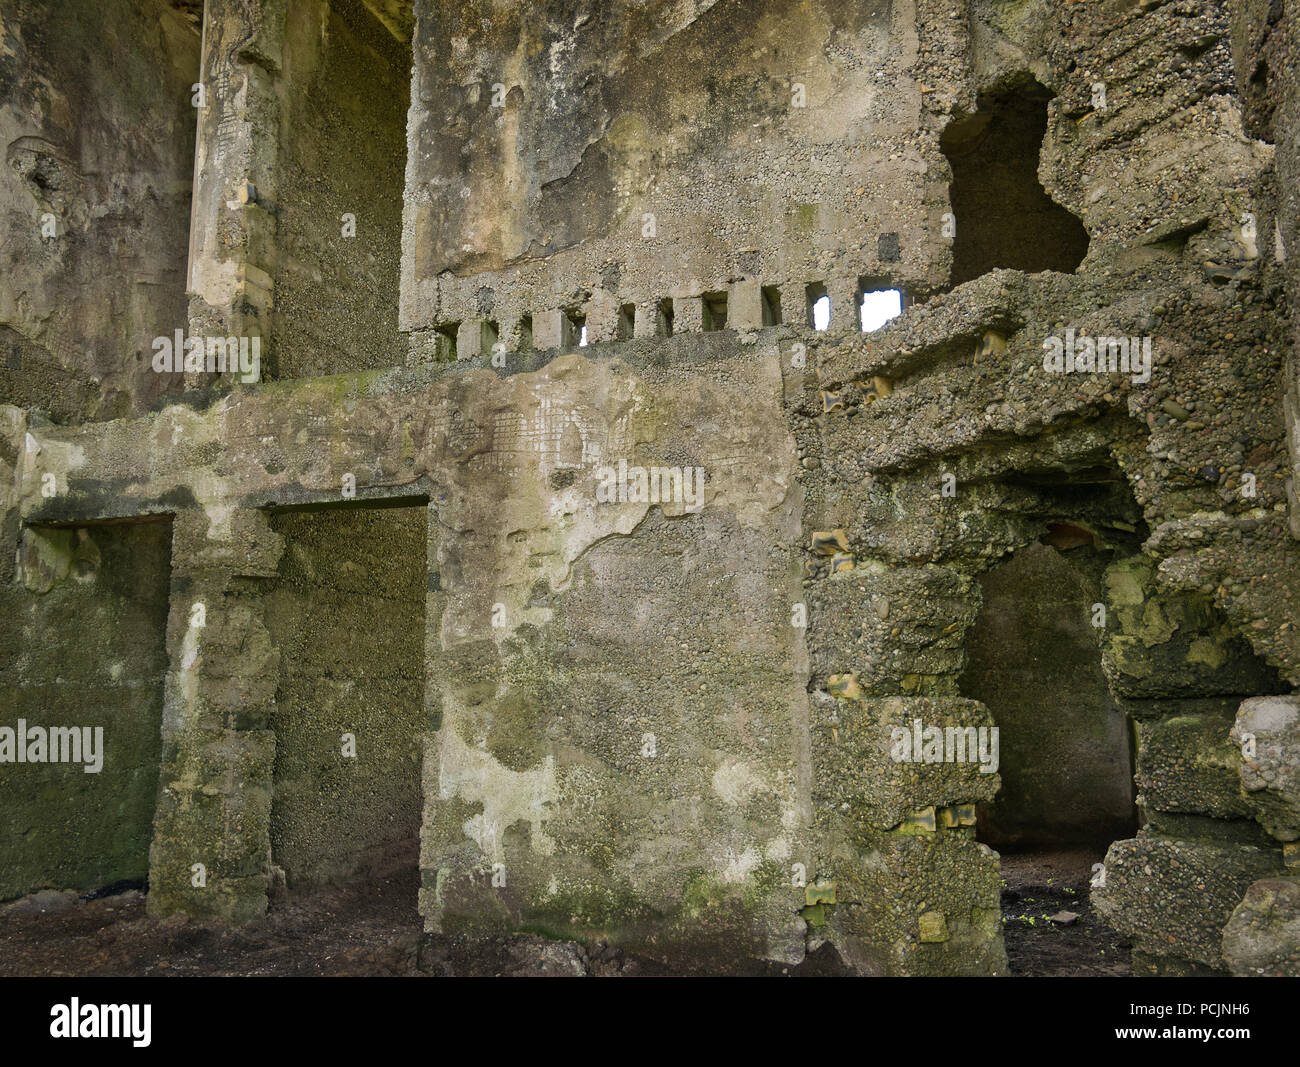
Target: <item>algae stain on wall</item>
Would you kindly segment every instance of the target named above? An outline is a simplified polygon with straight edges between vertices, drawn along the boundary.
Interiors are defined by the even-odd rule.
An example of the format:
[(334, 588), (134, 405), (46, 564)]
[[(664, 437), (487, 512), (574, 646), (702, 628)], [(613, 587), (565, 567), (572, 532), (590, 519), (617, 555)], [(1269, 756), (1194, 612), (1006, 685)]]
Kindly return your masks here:
[(464, 835), (475, 842), (488, 863), (505, 863), (504, 833), (514, 824), (525, 821), (531, 829), (531, 848), (541, 855), (552, 855), (556, 844), (543, 827), (549, 816), (548, 807), (558, 798), (554, 757), (548, 754), (537, 767), (519, 771), (506, 767), (484, 748), (466, 744), (460, 731), (470, 725), (470, 715), (461, 708), (449, 711), (435, 742), (438, 762), (438, 797), (441, 802), (457, 799), (471, 805), (478, 804), (483, 808), (463, 824)]

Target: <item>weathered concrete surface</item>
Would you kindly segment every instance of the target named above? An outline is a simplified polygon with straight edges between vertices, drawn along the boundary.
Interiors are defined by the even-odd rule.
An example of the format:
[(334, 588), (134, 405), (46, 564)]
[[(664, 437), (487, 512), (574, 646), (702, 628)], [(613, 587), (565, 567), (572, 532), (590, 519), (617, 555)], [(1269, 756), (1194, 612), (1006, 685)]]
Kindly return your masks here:
[(1223, 929), (1246, 891), (1257, 879), (1284, 874), (1277, 851), (1249, 846), (1163, 838), (1143, 831), (1137, 838), (1112, 845), (1105, 858), (1106, 885), (1093, 890), (1092, 900), (1110, 924), (1133, 940), (1134, 950), (1153, 957), (1193, 962), (1221, 972), (1227, 969), (1222, 954)]
[[(197, 537), (191, 581), (174, 593), (172, 694), (177, 806), (161, 811), (155, 864), (160, 880), (201, 859), (213, 842), (169, 837), (190, 803), (201, 822), (242, 818), (244, 844), (229, 859), (226, 907), (238, 914), (257, 905), (250, 869), (266, 808), (260, 792), (229, 794), (230, 762), (269, 760), (264, 712), (252, 713), (249, 691), (233, 721), (221, 684), (230, 656), (279, 661), (261, 619), (269, 609), (239, 575), (270, 576), (281, 549), (246, 561), (240, 506), (343, 500), (344, 475), (355, 474), (360, 498), (388, 491), (429, 495), (438, 516), (445, 610), (430, 676), (439, 680), (440, 728), (427, 742), (425, 859), (429, 922), (449, 922), (459, 894), (488, 890), (524, 923), (572, 925), (575, 910), (601, 929), (682, 908), (736, 910), (745, 950), (795, 959), (803, 954), (797, 895), (788, 875), (808, 821), (806, 723), (799, 718), (801, 631), (789, 624), (793, 562), (781, 563), (782, 545), (796, 539), (788, 493), (793, 446), (778, 420), (747, 417), (780, 399), (775, 361), (744, 354), (713, 382), (655, 374), (656, 389), (618, 364), (566, 357), (535, 374), (502, 379), (479, 373), (477, 390), (462, 375), (431, 385), (374, 375), (295, 386), (293, 404), (280, 402), (288, 386), (238, 392), (202, 414), (174, 407), (106, 435), (46, 442), (30, 462), (56, 464), (67, 493), (52, 510), (149, 513), (188, 503), (179, 554)], [(594, 495), (596, 470), (617, 460), (703, 469), (695, 501), (603, 504)], [(636, 578), (669, 598), (653, 612), (642, 593), (627, 600), (609, 580), (610, 548), (635, 531), (665, 554), (661, 573)], [(608, 873), (629, 885), (613, 914), (560, 893), (570, 879), (585, 892), (597, 844), (610, 851)], [(142, 436), (189, 442), (165, 470), (138, 465), (118, 446)], [(189, 623), (196, 587), (211, 589), (209, 628), (252, 627), (228, 652)], [(743, 715), (739, 725), (678, 717), (712, 690)], [(659, 622), (714, 601), (696, 636), (675, 627), (655, 635)], [(648, 647), (664, 692), (618, 681), (642, 673)], [(637, 793), (645, 797), (639, 832), (611, 833), (611, 818), (635, 822)], [(664, 817), (667, 854), (642, 853)], [(669, 800), (697, 772), (699, 780), (678, 814)], [(486, 884), (492, 863), (506, 864), (506, 893)], [(351, 429), (312, 443), (312, 430), (341, 420)], [(347, 441), (369, 442), (377, 430), (394, 446), (353, 451)], [(772, 559), (765, 579), (741, 560)], [(171, 871), (165, 859), (187, 849), (194, 855)], [(268, 771), (241, 769), (240, 779), (266, 782)], [(772, 458), (757, 470), (742, 461), (753, 453)], [(641, 756), (647, 733), (659, 740), (653, 756)], [(28, 502), (39, 512), (51, 505), (37, 490)], [(549, 633), (574, 636), (539, 644), (540, 626)], [(483, 496), (483, 481), (499, 481), (503, 491)], [(581, 862), (571, 874), (551, 855)], [(218, 438), (231, 445), (218, 453), (203, 446)], [(517, 842), (514, 826), (534, 828)]]
[[(967, 766), (899, 763), (875, 746), (886, 718), (987, 723), (990, 709), (961, 695), (988, 570), (1040, 541), (1110, 560), (1100, 591), (1056, 602), (1076, 622), (1103, 607), (1100, 661), (1114, 699), (1135, 721), (1145, 830), (1111, 847), (1104, 898), (1152, 971), (1220, 970), (1273, 950), (1225, 950), (1224, 929), (1252, 885), (1286, 873), (1277, 791), (1234, 792), (1233, 776), (1255, 772), (1218, 732), (1246, 697), (1283, 697), (1300, 682), (1300, 548), (1295, 537), (1295, 291), (1294, 125), (1293, 16), (1263, 6), (899, 3), (888, 6), (742, 1), (506, 9), (486, 4), (207, 4), (203, 74), (214, 95), (199, 120), (189, 267), (190, 327), (283, 340), (284, 375), (390, 368), (234, 389), (201, 375), (152, 414), (75, 426), (131, 406), (86, 388), (95, 361), (68, 356), (77, 384), (37, 414), (30, 374), (0, 414), (0, 576), (35, 525), (174, 515), (158, 801), (151, 858), (150, 909), (245, 919), (266, 908), (276, 814), (277, 692), (291, 652), (273, 591), (296, 564), (263, 508), (388, 503), (427, 507), (420, 903), (429, 926), (613, 939), (651, 952), (742, 953), (789, 961), (827, 940), (864, 973), (1000, 973), (997, 862), (965, 811), (993, 796), (993, 778)], [(368, 170), (383, 185), (374, 218), (392, 218), (394, 99), (384, 102), (379, 137), (346, 159), (310, 107), (355, 121), (362, 56), (395, 98), (406, 27), (413, 27), (398, 324), (411, 338), (390, 336), (392, 239), (333, 247), (334, 219)], [(704, 474), (698, 502), (600, 501), (600, 467), (616, 462)], [(1143, 371), (1054, 373), (1044, 346), (1067, 336), (1134, 338)], [(891, 285), (917, 298), (884, 329), (861, 335), (852, 308), (859, 289)], [(979, 227), (983, 205), (1032, 205), (1042, 248)], [(55, 605), (61, 564), (35, 552), (32, 589), (13, 587), (14, 617)], [(968, 169), (997, 149), (1003, 161), (969, 197)], [(100, 246), (85, 269), (116, 285), (115, 260)], [(155, 130), (179, 104), (166, 91), (141, 122)], [(17, 189), (2, 202), (26, 224), (33, 194)], [(830, 329), (813, 330), (808, 305), (829, 295)], [(40, 678), (18, 664), (4, 682), (25, 694)], [(161, 395), (133, 377), (128, 399)], [(331, 283), (341, 306), (316, 307)]]
[(1292, 325), (1285, 389), (1282, 399), (1291, 469), (1287, 485), (1292, 535), (1300, 539), (1300, 326), (1300, 234), (1300, 198), (1294, 193), (1300, 181), (1300, 80), (1294, 76), (1300, 64), (1300, 18), (1294, 5), (1280, 5), (1257, 0), (1242, 0), (1229, 6), (1231, 41), (1236, 87), (1241, 98), (1245, 124), (1251, 135), (1275, 145), (1276, 178), (1268, 192), (1275, 209), (1273, 230), (1256, 226), (1266, 246), (1271, 241), (1285, 281)]
[(150, 370), (152, 338), (185, 325), (186, 234), (189, 220), (195, 127), (190, 88), (199, 75), (199, 32), (173, 6), (160, 0), (93, 0), (52, 3), (13, 0), (0, 13), (0, 142), (5, 154), (0, 171), (0, 330), (0, 402), (41, 409), (59, 419), (110, 418), (143, 408), (172, 387)]
[(1255, 818), (1272, 836), (1283, 842), (1300, 841), (1300, 697), (1290, 696), (1249, 698), (1241, 704), (1231, 731), (1231, 739), (1240, 749), (1240, 784)]
[(945, 165), (935, 139), (919, 136), (925, 97), (912, 72), (924, 63), (917, 48), (934, 30), (966, 40), (965, 23), (918, 22), (915, 5), (702, 1), (670, 7), (642, 0), (619, 0), (584, 11), (559, 2), (514, 9), (476, 2), (417, 6), (404, 232), (403, 329), (490, 317), (510, 336), (519, 318), (560, 309), (585, 309), (594, 340), (613, 339), (615, 320), (601, 306), (653, 307), (665, 297), (697, 298), (743, 277), (783, 285), (787, 321), (807, 322), (803, 287), (815, 281), (831, 286), (836, 329), (857, 322), (851, 303), (861, 274), (928, 289), (942, 283), (948, 262), (929, 254), (924, 235), (944, 211)]
[(1223, 955), (1232, 973), (1238, 976), (1294, 976), (1300, 973), (1300, 878), (1264, 878), (1252, 884), (1234, 911), (1223, 932)]

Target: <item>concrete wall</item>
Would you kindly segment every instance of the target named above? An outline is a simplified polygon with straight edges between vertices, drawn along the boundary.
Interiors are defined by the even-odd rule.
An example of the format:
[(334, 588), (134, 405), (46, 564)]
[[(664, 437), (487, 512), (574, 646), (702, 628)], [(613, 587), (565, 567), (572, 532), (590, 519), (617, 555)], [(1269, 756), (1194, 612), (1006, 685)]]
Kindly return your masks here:
[(121, 880), (143, 880), (148, 874), (161, 747), (162, 679), (166, 666), (164, 635), (167, 614), (171, 540), (170, 523), (152, 522), (28, 532), (24, 545), (24, 584), (5, 584), (0, 593), (0, 727), (17, 729), (20, 718), (31, 728), (86, 727), (102, 729), (101, 770), (87, 774), (84, 763), (3, 763), (4, 803), (0, 808), (0, 901), (45, 888), (91, 890)]
[[(42, 409), (57, 419), (112, 418), (143, 408), (173, 386), (151, 370), (152, 339), (186, 327), (185, 275), (196, 122), (190, 91), (199, 71), (199, 27), (173, 5), (159, 0), (94, 0), (51, 3), (24, 0), (6, 5), (0, 54), (0, 140), (6, 155), (0, 171), (0, 275), (0, 401)], [(43, 221), (51, 215), (55, 236), (44, 236)]]
[[(828, 942), (864, 974), (996, 974), (1004, 970), (997, 856), (978, 838), (971, 811), (995, 798), (1002, 779), (967, 763), (905, 763), (890, 756), (890, 728), (903, 722), (988, 727), (996, 717), (961, 691), (969, 655), (980, 656), (980, 575), (1067, 520), (1121, 560), (1105, 572), (1102, 664), (1111, 692), (1137, 724), (1137, 778), (1147, 825), (1110, 849), (1100, 901), (1152, 971), (1226, 970), (1223, 933), (1235, 910), (1293, 869), (1297, 837), (1284, 691), (1300, 683), (1300, 552), (1287, 522), (1287, 267), (1242, 225), (1248, 211), (1267, 235), (1278, 215), (1274, 146), (1248, 135), (1221, 7), (1026, 4), (624, 3), (589, 16), (566, 5), (416, 4), (403, 229), (401, 327), (412, 330), (409, 364), (213, 391), (126, 421), (55, 427), (21, 408), (2, 408), (0, 562), (15, 555), (24, 525), (174, 514), (159, 801), (150, 863), (150, 911), (244, 921), (265, 911), (273, 833), (301, 871), (321, 862), (326, 840), (276, 827), (275, 792), (294, 802), (274, 726), (295, 597), (326, 603), (335, 593), (282, 582), (298, 567), (264, 509), (428, 498), (426, 569), (420, 907), (429, 932), (533, 929), (613, 940), (662, 955), (737, 954), (792, 961)], [(332, 369), (331, 336), (372, 367), (381, 300), (355, 300), (356, 328), (318, 307), (308, 259), (323, 259), (320, 285), (366, 286), (370, 261), (330, 259), (327, 224), (360, 170), (311, 153), (339, 143), (310, 110), (356, 122), (358, 56), (387, 51), (350, 16), (268, 0), (208, 0), (204, 41), (213, 102), (201, 118), (191, 266), (192, 324), (263, 330), (282, 286), (284, 322), (306, 316), (300, 373)], [(941, 143), (995, 94), (1032, 77), (1048, 91), (1045, 129), (1015, 136), (1019, 190), (1034, 159), (1044, 196), (1083, 224), (1089, 244), (1040, 226), (1051, 257), (977, 276), (954, 288), (950, 214), (964, 240), (990, 191), (962, 204)], [(1151, 340), (1151, 375), (1052, 372), (1043, 362), (1045, 340), (1068, 330)], [(703, 468), (700, 504), (601, 499), (602, 467)], [(923, 300), (866, 337), (845, 310), (862, 278), (909, 287)], [(810, 282), (831, 294), (832, 329), (815, 332), (800, 315)], [(985, 233), (970, 252), (974, 271), (1000, 263), (1006, 234)], [(1076, 641), (1079, 610), (1064, 593), (1041, 609)], [(1262, 763), (1227, 733), (1276, 733)], [(779, 288), (786, 321), (764, 319), (762, 285)], [(671, 297), (675, 335), (660, 337), (662, 299)], [(583, 323), (591, 347), (565, 354)], [(510, 358), (489, 358), (494, 329)]]
[(485, 3), (418, 4), (404, 235), (403, 329), (419, 329), (489, 316), (508, 336), (519, 317), (558, 308), (585, 308), (592, 340), (613, 338), (617, 305), (651, 308), (661, 299), (726, 290), (732, 278), (749, 277), (786, 285), (787, 318), (804, 321), (804, 287), (811, 282), (829, 283), (836, 327), (857, 321), (851, 306), (858, 276), (871, 275), (925, 290), (947, 279), (945, 251), (936, 247), (948, 174), (937, 144), (915, 135), (924, 124), (923, 92), (904, 73), (918, 58), (913, 5), (706, 0), (671, 7), (645, 0), (620, 0), (585, 13), (556, 2), (513, 9)]

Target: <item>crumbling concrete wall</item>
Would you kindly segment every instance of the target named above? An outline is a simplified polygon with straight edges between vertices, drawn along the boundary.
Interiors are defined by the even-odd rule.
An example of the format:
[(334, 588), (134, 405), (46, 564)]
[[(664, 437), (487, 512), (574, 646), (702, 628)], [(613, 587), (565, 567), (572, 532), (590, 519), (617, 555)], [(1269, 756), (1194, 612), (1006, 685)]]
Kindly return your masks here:
[[(923, 89), (905, 73), (918, 58), (912, 5), (706, 1), (672, 7), (639, 0), (584, 7), (555, 3), (512, 9), (481, 3), (417, 6), (404, 235), (403, 329), (419, 331), (492, 321), (509, 351), (521, 346), (520, 321), (528, 317), (536, 334), (544, 316), (564, 311), (585, 318), (591, 340), (613, 340), (619, 328), (619, 308), (632, 307), (637, 335), (655, 336), (657, 304), (668, 297), (691, 302), (746, 278), (781, 286), (786, 319), (806, 323), (805, 286), (822, 282), (830, 291), (835, 328), (856, 322), (853, 301), (861, 274), (924, 290), (943, 284), (948, 262), (928, 255), (924, 236), (946, 208), (946, 167), (935, 144), (917, 136)], [(702, 329), (698, 306), (688, 306), (674, 323), (678, 331)]]
[(1292, 329), (1283, 402), (1291, 469), (1288, 485), (1292, 534), (1300, 539), (1300, 423), (1300, 333), (1295, 324), (1300, 322), (1300, 261), (1295, 250), (1300, 246), (1300, 199), (1295, 192), (1300, 175), (1300, 80), (1295, 77), (1300, 40), (1299, 15), (1294, 4), (1242, 0), (1229, 6), (1232, 51), (1237, 90), (1241, 99), (1245, 125), (1250, 134), (1275, 146), (1276, 176), (1270, 187), (1274, 221), (1273, 228), (1258, 231), (1265, 247), (1270, 245), (1284, 275), (1292, 322)]
[(191, 89), (199, 70), (199, 28), (173, 5), (162, 0), (14, 1), (0, 11), (0, 139), (5, 155), (0, 172), (0, 275), (0, 402), (39, 409), (58, 419), (111, 418), (144, 408), (174, 385), (152, 372), (153, 339), (185, 326), (185, 271), (195, 132)]
[[(1073, 530), (1112, 555), (1098, 592), (1054, 609), (1079, 621), (1104, 608), (1101, 668), (1133, 728), (1144, 826), (1112, 845), (1095, 899), (1134, 944), (1140, 969), (1161, 973), (1292, 970), (1296, 762), (1288, 693), (1300, 682), (1300, 551), (1288, 507), (1289, 264), (1279, 155), (1257, 134), (1233, 21), (1220, 5), (616, 3), (576, 10), (417, 3), (403, 218), (401, 327), (412, 333), (386, 369), (218, 389), (129, 420), (57, 427), (5, 408), (7, 552), (28, 525), (175, 515), (151, 910), (243, 920), (265, 909), (273, 860), (277, 693), (291, 639), (275, 612), (285, 543), (264, 510), (304, 505), (428, 502), (419, 906), (429, 930), (540, 930), (647, 950), (794, 960), (828, 942), (863, 974), (995, 974), (1004, 971), (997, 855), (976, 836), (1002, 781), (991, 761), (906, 759), (896, 733), (917, 722), (942, 734), (999, 727), (996, 710), (962, 693), (986, 572), (1009, 554)], [(313, 140), (293, 136), (330, 33), (294, 21), (280, 0), (207, 4), (204, 74), (211, 110), (200, 115), (190, 324), (267, 331), (280, 264), (297, 239), (315, 249), (352, 169), (326, 170), (321, 212), (280, 204)], [(1060, 228), (1042, 228), (1044, 258), (1007, 263), (950, 186), (983, 107), (1032, 81), (1050, 95), (1042, 140), (1010, 137), (1018, 190), (1033, 171)], [(921, 299), (868, 336), (850, 309), (860, 287), (898, 284)], [(700, 493), (628, 496), (628, 473), (670, 472)], [(1099, 371), (1074, 359), (1122, 337), (1126, 363)], [(806, 318), (810, 296), (832, 297), (828, 330)], [(315, 341), (298, 362), (303, 374), (333, 366)], [(346, 348), (353, 324), (310, 320)]]

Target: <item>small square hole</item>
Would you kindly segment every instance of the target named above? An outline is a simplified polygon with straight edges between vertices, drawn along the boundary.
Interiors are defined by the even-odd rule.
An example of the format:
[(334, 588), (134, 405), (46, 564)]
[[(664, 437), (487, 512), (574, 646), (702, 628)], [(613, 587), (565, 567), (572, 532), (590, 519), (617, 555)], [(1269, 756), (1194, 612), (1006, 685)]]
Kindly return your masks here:
[(580, 310), (564, 310), (563, 315), (563, 329), (562, 348), (583, 347), (587, 346), (586, 317)]
[(782, 321), (780, 288), (774, 286), (763, 286), (761, 290), (761, 300), (762, 326), (768, 326), (780, 325)]
[(831, 310), (830, 299), (824, 284), (819, 282), (809, 284), (806, 288), (806, 300), (807, 324), (816, 330), (826, 330), (829, 326)]
[(727, 294), (723, 292), (706, 293), (702, 296), (703, 312), (703, 331), (717, 331), (725, 328), (727, 319)]
[(437, 344), (436, 359), (441, 362), (455, 361), (457, 357), (457, 339), (460, 323), (455, 322), (436, 324)]
[(634, 337), (635, 321), (635, 313), (636, 309), (634, 304), (625, 304), (620, 307), (616, 329), (616, 339), (620, 341), (630, 340)]
[(874, 279), (860, 279), (858, 299), (860, 325), (862, 332), (872, 332), (880, 328), (893, 318), (900, 314), (906, 302), (901, 290), (888, 287), (888, 282)]
[(672, 298), (665, 298), (659, 301), (656, 314), (656, 336), (667, 337), (672, 336), (674, 315)]

